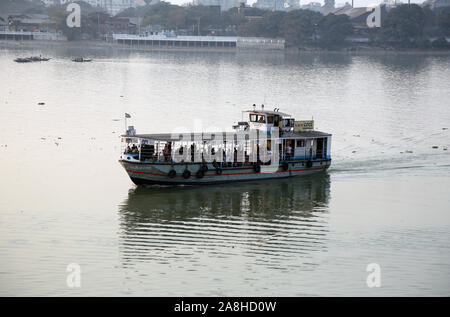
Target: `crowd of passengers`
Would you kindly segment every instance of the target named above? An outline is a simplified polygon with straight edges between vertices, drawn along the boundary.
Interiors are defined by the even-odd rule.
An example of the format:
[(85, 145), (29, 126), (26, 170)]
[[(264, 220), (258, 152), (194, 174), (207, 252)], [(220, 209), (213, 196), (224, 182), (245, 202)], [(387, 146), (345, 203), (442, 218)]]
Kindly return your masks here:
[[(154, 145), (147, 145), (145, 144), (141, 145), (141, 154), (140, 159), (143, 161), (147, 161), (169, 163), (173, 162), (171, 142), (167, 142), (162, 151), (156, 153)], [(223, 161), (222, 166), (234, 167), (243, 166), (248, 166), (254, 164), (250, 161), (250, 157), (245, 150), (244, 153), (245, 162), (238, 162), (238, 149), (234, 146), (233, 161), (226, 161), (231, 155), (230, 151), (226, 152), (223, 148), (222, 153)], [(137, 156), (139, 155), (139, 149), (134, 143), (131, 147), (128, 145), (124, 153), (125, 154)], [(287, 142), (285, 148), (285, 157), (288, 161), (293, 155), (293, 149), (290, 142)], [(190, 149), (190, 161), (194, 163), (195, 144), (191, 144)], [(183, 156), (184, 151), (187, 147), (179, 147), (178, 152), (179, 156)], [(267, 151), (270, 156), (271, 153), (271, 143), (267, 143)], [(216, 155), (216, 150), (213, 146), (210, 151), (212, 156)], [(259, 145), (257, 151), (258, 162), (261, 163), (259, 152)], [(204, 161), (204, 154), (201, 152), (202, 161)], [(176, 163), (183, 163), (186, 161), (182, 160)], [(280, 152), (280, 160), (281, 158), (281, 150)], [(265, 163), (270, 165), (270, 162)]]

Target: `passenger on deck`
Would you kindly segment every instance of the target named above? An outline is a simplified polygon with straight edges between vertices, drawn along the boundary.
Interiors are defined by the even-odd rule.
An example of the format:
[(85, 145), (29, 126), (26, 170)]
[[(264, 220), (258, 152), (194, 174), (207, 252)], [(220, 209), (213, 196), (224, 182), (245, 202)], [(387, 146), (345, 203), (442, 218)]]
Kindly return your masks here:
[(134, 143), (131, 149), (131, 153), (134, 154), (138, 154), (139, 153), (138, 148)]
[(292, 148), (290, 142), (287, 142), (286, 145), (286, 158), (289, 159), (291, 158), (292, 154)]
[(167, 162), (169, 157), (169, 151), (168, 144), (166, 144), (163, 150), (164, 161)]
[(128, 145), (124, 153), (127, 154), (131, 153), (131, 149), (129, 145)]

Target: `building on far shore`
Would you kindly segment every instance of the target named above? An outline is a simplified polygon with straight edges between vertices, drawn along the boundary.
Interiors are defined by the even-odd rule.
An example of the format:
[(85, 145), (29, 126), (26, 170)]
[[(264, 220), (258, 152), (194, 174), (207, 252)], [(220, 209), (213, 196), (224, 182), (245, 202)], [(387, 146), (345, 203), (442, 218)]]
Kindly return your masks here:
[(318, 2), (311, 2), (307, 4), (301, 5), (300, 8), (303, 9), (319, 12), (323, 14), (326, 14), (330, 12), (335, 9), (335, 0), (324, 0), (324, 5), (320, 5), (322, 4)]
[[(100, 8), (112, 15), (115, 15), (120, 12), (129, 8), (137, 7), (135, 0), (43, 0), (44, 4), (48, 6), (61, 4), (62, 5), (77, 1), (82, 1), (90, 5), (95, 8)], [(159, 0), (154, 0), (151, 2), (159, 2)]]
[(240, 7), (241, 3), (246, 4), (246, 0), (193, 0), (193, 5), (196, 6), (200, 5), (205, 6), (220, 6), (221, 11), (226, 11), (230, 9), (236, 7)]
[(450, 6), (450, 0), (427, 0), (423, 2), (423, 6), (427, 6), (428, 5), (433, 10), (438, 10), (441, 8)]
[(265, 10), (276, 11), (286, 10), (285, 0), (257, 0), (253, 5), (253, 7)]
[(0, 31), (6, 31), (8, 28), (8, 21), (7, 17), (0, 16)]
[(29, 32), (39, 31), (42, 32), (56, 32), (56, 23), (48, 15), (38, 14), (16, 14), (7, 16), (7, 25), (9, 30)]

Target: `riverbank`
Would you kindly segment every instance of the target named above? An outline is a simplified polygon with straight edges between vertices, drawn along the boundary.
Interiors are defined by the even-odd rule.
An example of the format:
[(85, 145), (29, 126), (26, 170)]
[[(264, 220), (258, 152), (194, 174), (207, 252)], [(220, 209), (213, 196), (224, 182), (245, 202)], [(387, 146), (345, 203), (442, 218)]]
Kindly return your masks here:
[(33, 49), (40, 48), (44, 49), (61, 48), (78, 48), (95, 49), (107, 49), (131, 51), (182, 51), (193, 52), (197, 51), (228, 52), (244, 51), (257, 52), (272, 52), (292, 54), (357, 54), (397, 55), (401, 54), (410, 55), (450, 55), (450, 50), (426, 49), (399, 49), (376, 47), (365, 45), (357, 45), (338, 49), (330, 50), (319, 48), (310, 47), (296, 48), (287, 48), (283, 50), (270, 50), (246, 49), (231, 47), (193, 47), (139, 46), (134, 46), (98, 41), (43, 41), (22, 41), (0, 40), (0, 49)]
[(335, 49), (327, 49), (312, 47), (290, 48), (286, 48), (285, 51), (297, 53), (314, 54), (332, 53), (355, 54), (396, 54), (419, 55), (430, 55), (428, 54), (437, 55), (450, 55), (450, 49), (445, 50), (445, 49), (404, 49), (388, 47), (383, 47), (367, 45), (354, 45)]

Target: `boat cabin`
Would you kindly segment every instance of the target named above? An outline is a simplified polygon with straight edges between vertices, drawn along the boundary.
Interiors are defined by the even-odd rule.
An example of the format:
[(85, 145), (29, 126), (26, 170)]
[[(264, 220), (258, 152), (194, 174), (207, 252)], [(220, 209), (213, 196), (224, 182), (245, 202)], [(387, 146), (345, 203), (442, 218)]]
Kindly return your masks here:
[(281, 133), (282, 132), (292, 131), (294, 124), (294, 119), (289, 114), (285, 113), (279, 112), (279, 108), (275, 108), (271, 111), (264, 110), (264, 105), (262, 105), (260, 110), (256, 110), (256, 106), (254, 104), (254, 110), (243, 111), (243, 117), (247, 115), (248, 117), (248, 121), (244, 121), (238, 122), (238, 125), (232, 127), (236, 129), (241, 130), (251, 130), (253, 129), (263, 131), (270, 135), (271, 129), (275, 127), (279, 128)]
[[(243, 112), (243, 119), (234, 126), (234, 132), (196, 133), (178, 134), (136, 134), (133, 127), (127, 131), (127, 134), (122, 136), (122, 159), (132, 162), (148, 162), (164, 164), (207, 162), (214, 162), (232, 167), (251, 165), (256, 162), (265, 163), (271, 163), (267, 160), (263, 160), (262, 156), (276, 154), (280, 162), (300, 160), (313, 160), (330, 159), (331, 135), (326, 133), (314, 130), (313, 120), (296, 121), (289, 114), (280, 112), (278, 108), (267, 112), (262, 105), (260, 110), (253, 109)], [(274, 129), (278, 128), (277, 133), (273, 134)]]

